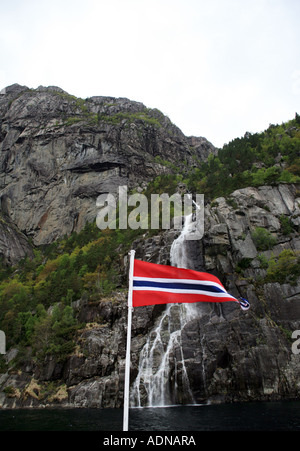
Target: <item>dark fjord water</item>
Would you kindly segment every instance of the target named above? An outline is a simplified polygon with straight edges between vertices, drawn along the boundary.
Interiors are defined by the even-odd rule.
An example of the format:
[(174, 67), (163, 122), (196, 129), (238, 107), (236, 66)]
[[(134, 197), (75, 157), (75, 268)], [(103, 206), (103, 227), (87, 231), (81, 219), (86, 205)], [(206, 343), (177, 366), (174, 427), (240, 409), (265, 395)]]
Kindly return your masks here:
[[(129, 431), (300, 431), (300, 401), (286, 401), (283, 402), (245, 403), (222, 405), (188, 406), (178, 406), (163, 408), (130, 409)], [(122, 431), (122, 421), (123, 413), (122, 409), (27, 409), (25, 410), (0, 410), (0, 431)]]

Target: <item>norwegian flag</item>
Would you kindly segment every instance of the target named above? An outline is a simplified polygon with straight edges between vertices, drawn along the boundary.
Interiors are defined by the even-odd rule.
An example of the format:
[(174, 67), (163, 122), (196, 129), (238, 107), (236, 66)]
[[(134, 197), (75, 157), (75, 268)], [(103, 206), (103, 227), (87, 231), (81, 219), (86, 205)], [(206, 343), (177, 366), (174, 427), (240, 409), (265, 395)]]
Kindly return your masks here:
[(233, 301), (238, 303), (243, 310), (248, 310), (250, 306), (249, 302), (243, 298), (239, 300), (228, 293), (218, 278), (211, 274), (187, 269), (179, 268), (171, 266), (155, 264), (134, 259), (132, 291), (132, 303), (133, 307), (152, 305), (158, 304), (179, 303), (214, 302), (222, 302)]

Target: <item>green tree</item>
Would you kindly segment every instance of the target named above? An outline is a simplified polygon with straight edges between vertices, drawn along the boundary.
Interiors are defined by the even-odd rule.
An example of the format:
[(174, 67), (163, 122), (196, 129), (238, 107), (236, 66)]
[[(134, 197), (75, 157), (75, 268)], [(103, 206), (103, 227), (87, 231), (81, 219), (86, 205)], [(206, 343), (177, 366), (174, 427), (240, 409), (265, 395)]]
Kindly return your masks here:
[(269, 250), (270, 249), (275, 245), (277, 241), (275, 237), (267, 230), (261, 227), (256, 227), (256, 228), (251, 234), (254, 243), (256, 247), (259, 251)]
[(281, 252), (277, 258), (274, 257), (270, 259), (269, 264), (267, 271), (266, 281), (274, 282), (278, 282), (281, 284), (285, 283), (289, 283), (294, 284), (300, 276), (300, 252), (297, 253), (289, 249), (289, 250), (286, 249)]

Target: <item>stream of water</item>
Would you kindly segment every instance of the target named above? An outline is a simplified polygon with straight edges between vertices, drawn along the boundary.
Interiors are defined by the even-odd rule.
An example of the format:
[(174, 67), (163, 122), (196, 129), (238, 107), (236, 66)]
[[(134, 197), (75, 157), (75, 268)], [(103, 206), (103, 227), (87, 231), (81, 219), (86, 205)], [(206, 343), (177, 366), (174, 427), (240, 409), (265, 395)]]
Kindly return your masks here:
[[(191, 404), (195, 402), (191, 391), (181, 343), (181, 331), (189, 321), (197, 315), (197, 309), (195, 304), (186, 304), (168, 304), (164, 312), (153, 329), (149, 334), (145, 345), (141, 353), (139, 364), (139, 370), (135, 381), (131, 389), (131, 407), (137, 407), (146, 406), (151, 407), (172, 405), (181, 403), (184, 392), (184, 402)], [(184, 226), (180, 235), (172, 244), (170, 252), (170, 260), (172, 266), (191, 269), (191, 263), (189, 260), (185, 245), (186, 237), (194, 228), (193, 215), (191, 214), (185, 217)]]

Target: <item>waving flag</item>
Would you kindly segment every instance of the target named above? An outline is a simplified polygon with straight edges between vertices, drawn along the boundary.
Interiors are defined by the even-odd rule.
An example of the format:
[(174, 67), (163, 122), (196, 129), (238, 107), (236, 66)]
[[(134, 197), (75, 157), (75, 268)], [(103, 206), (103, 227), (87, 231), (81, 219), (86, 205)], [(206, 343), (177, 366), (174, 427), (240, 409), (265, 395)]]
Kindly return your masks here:
[(146, 306), (158, 304), (177, 303), (214, 302), (218, 302), (233, 301), (238, 303), (243, 310), (247, 310), (250, 306), (248, 301), (243, 298), (239, 300), (230, 295), (225, 289), (218, 278), (210, 274), (187, 269), (179, 268), (165, 265), (161, 265), (135, 260), (135, 251), (131, 249), (130, 256), (129, 281), (128, 300), (128, 315), (127, 338), (125, 369), (124, 392), (124, 400), (123, 431), (128, 431), (129, 407), (130, 369), (130, 347), (131, 339), (132, 307)]
[(161, 304), (174, 303), (218, 302), (233, 301), (237, 302), (243, 310), (247, 310), (250, 306), (248, 301), (242, 297), (240, 301), (228, 293), (223, 286), (218, 278), (213, 275), (207, 273), (186, 269), (169, 266), (150, 263), (138, 260), (134, 260), (132, 291), (132, 303), (133, 307)]

